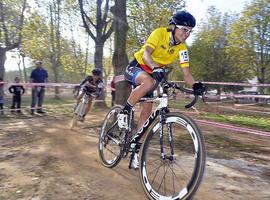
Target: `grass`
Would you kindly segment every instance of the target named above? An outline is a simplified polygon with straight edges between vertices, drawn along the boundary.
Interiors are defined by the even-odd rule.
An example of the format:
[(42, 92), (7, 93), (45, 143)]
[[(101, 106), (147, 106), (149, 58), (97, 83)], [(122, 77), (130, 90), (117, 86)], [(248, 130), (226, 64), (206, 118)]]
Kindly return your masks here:
[(207, 148), (208, 150), (208, 154), (210, 157), (221, 158), (225, 158), (230, 159), (238, 155), (234, 153), (236, 152), (240, 152), (259, 153), (268, 153), (264, 151), (258, 145), (254, 144), (249, 144), (241, 142), (225, 136), (223, 135), (205, 135), (205, 139)]
[[(267, 131), (270, 131), (270, 118), (264, 117), (253, 116), (245, 114), (241, 114), (221, 113), (222, 114), (211, 112), (207, 112), (205, 113), (200, 113), (199, 118), (205, 119), (213, 121), (222, 122), (233, 124), (240, 125), (257, 128)], [(63, 97), (59, 99), (56, 99), (52, 97), (45, 97), (44, 106), (46, 107), (46, 111), (48, 111), (51, 113), (58, 113), (72, 115), (74, 105), (76, 101), (74, 97), (70, 96), (71, 97)], [(185, 110), (184, 106), (191, 101), (188, 99), (182, 99), (180, 100), (170, 100), (170, 107), (175, 108), (181, 110)], [(22, 107), (29, 107), (31, 100), (30, 96), (24, 96), (22, 103)], [(205, 110), (205, 104), (200, 101), (195, 106), (200, 110)], [(10, 115), (4, 116), (6, 117), (2, 117), (1, 121), (10, 119)], [(101, 108), (93, 108), (94, 112), (100, 111)], [(7, 98), (6, 105), (9, 106), (11, 102)], [(110, 102), (106, 100), (107, 105), (110, 105)]]
[[(212, 121), (223, 122), (238, 125), (246, 126), (261, 129), (266, 131), (270, 131), (270, 119), (269, 117), (265, 117), (253, 115), (243, 114), (233, 114), (224, 112), (220, 113), (208, 111), (203, 113), (203, 112), (199, 114), (199, 118), (204, 119), (206, 119)], [(174, 100), (170, 102), (170, 107), (175, 108), (182, 110), (184, 110), (184, 107), (189, 101), (185, 99), (184, 100), (180, 100), (176, 101)], [(201, 102), (197, 102), (196, 107), (198, 110), (208, 110), (206, 109), (205, 108), (205, 104)]]
[(222, 114), (204, 113), (199, 116), (205, 119), (209, 119), (211, 121), (225, 122), (226, 123), (241, 125), (251, 127), (262, 129), (268, 131), (270, 131), (270, 119), (268, 118), (261, 117), (257, 117), (245, 115), (235, 114), (236, 115)]

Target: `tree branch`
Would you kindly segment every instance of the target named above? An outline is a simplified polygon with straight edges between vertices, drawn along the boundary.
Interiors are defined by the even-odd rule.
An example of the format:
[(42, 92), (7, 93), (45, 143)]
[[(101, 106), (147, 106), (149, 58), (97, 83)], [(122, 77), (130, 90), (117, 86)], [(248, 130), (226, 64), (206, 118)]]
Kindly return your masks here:
[(5, 44), (6, 46), (10, 46), (10, 41), (8, 35), (8, 30), (5, 24), (5, 20), (4, 11), (3, 1), (1, 0), (0, 1), (0, 12), (1, 10), (0, 14), (1, 12), (0, 17), (0, 21), (3, 28), (5, 40)]
[(107, 32), (107, 34), (106, 32), (103, 36), (103, 40), (106, 41), (110, 36), (113, 32), (114, 30), (112, 25)]
[(90, 29), (87, 23), (85, 18), (87, 18), (87, 19), (92, 26), (96, 27), (90, 19), (86, 14), (83, 8), (83, 3), (82, 1), (84, 0), (78, 0), (79, 5), (80, 9), (81, 17), (82, 18), (84, 27), (91, 38), (96, 42), (96, 38)]
[(105, 8), (103, 17), (102, 21), (106, 21), (108, 15), (109, 7), (109, 0), (106, 0)]
[(24, 20), (24, 12), (26, 8), (26, 4), (27, 0), (24, 0), (23, 5), (21, 12), (19, 24), (19, 28), (17, 29), (19, 29), (18, 44), (21, 44), (22, 36), (22, 31)]

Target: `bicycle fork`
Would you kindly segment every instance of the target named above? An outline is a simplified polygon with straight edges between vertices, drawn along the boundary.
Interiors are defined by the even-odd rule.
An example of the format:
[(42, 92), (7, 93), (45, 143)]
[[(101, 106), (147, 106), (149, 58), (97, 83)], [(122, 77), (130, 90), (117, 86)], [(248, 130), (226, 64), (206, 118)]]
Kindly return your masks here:
[(173, 161), (174, 159), (173, 139), (172, 130), (172, 124), (170, 123), (167, 124), (168, 134), (168, 140), (170, 147), (170, 155), (169, 155), (166, 153), (164, 153), (164, 129), (163, 125), (164, 125), (166, 121), (166, 113), (169, 112), (165, 109), (162, 109), (161, 112), (162, 112), (160, 118), (159, 126), (160, 134), (160, 140), (159, 138), (160, 144), (160, 158), (163, 160), (170, 159), (168, 160)]

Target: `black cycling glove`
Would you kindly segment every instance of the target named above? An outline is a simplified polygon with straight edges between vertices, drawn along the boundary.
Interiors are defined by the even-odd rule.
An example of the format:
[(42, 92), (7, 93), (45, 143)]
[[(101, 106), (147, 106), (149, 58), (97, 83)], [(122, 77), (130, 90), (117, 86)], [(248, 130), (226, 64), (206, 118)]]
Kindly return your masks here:
[(206, 86), (202, 83), (201, 82), (197, 82), (193, 84), (192, 88), (194, 92), (194, 95), (203, 95), (206, 90)]
[(154, 68), (153, 71), (152, 75), (155, 80), (159, 82), (161, 82), (164, 78), (166, 74), (165, 70), (162, 68)]

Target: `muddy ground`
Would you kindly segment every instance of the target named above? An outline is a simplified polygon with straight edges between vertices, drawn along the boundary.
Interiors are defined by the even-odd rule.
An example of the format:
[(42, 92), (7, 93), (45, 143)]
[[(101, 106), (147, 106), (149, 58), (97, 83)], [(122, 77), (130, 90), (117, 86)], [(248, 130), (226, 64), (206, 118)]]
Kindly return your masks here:
[[(90, 114), (85, 122), (79, 124), (73, 131), (67, 127), (72, 117), (65, 115), (48, 113), (44, 116), (31, 116), (27, 114), (19, 117), (4, 119), (0, 119), (0, 200), (112, 200), (121, 199), (136, 200), (147, 199), (141, 186), (138, 175), (138, 171), (128, 169), (128, 161), (124, 160), (112, 170), (102, 166), (99, 160), (97, 148), (98, 134), (105, 111), (98, 111)], [(234, 132), (208, 127), (200, 126), (204, 133), (207, 145), (208, 154), (206, 170), (203, 182), (194, 199), (199, 200), (270, 200), (270, 138), (248, 134)]]

